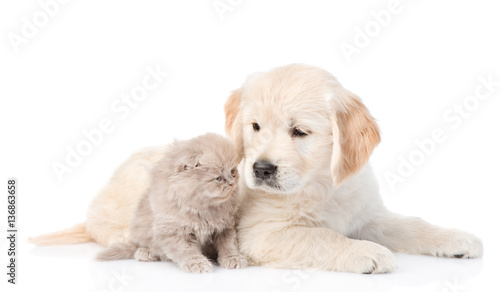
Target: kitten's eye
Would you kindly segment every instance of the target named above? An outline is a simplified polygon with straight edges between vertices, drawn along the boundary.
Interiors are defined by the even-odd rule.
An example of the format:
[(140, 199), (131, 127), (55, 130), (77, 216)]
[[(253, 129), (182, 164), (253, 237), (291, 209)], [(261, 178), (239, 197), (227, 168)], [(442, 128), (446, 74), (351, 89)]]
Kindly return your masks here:
[(235, 175), (236, 177), (237, 171), (234, 167), (231, 171), (231, 175), (234, 177)]
[(254, 131), (258, 132), (260, 129), (260, 125), (258, 123), (254, 123), (252, 124)]
[(222, 182), (223, 178), (224, 177), (220, 176), (215, 179), (220, 182), (221, 180)]
[(292, 132), (292, 136), (295, 137), (303, 137), (308, 135), (307, 133), (297, 128), (293, 128)]

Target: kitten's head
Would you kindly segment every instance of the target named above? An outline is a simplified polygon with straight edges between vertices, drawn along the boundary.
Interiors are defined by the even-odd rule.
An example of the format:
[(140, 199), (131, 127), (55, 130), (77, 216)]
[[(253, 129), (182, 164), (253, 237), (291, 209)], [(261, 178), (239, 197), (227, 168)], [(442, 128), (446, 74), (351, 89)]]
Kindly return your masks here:
[(176, 172), (175, 177), (187, 184), (187, 188), (192, 191), (186, 193), (190, 200), (212, 205), (220, 204), (232, 197), (236, 196), (238, 185), (238, 172), (237, 167), (240, 160), (235, 145), (231, 140), (220, 135), (209, 133), (184, 142), (185, 143), (176, 159)]

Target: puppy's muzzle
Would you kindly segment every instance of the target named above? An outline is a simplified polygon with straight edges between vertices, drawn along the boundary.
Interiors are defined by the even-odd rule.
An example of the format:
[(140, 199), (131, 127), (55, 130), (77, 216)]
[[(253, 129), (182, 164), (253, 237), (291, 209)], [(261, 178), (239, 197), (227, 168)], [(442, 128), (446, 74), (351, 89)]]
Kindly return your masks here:
[(258, 161), (253, 164), (253, 170), (255, 177), (264, 180), (274, 178), (274, 174), (275, 176), (278, 167), (268, 162), (260, 161)]

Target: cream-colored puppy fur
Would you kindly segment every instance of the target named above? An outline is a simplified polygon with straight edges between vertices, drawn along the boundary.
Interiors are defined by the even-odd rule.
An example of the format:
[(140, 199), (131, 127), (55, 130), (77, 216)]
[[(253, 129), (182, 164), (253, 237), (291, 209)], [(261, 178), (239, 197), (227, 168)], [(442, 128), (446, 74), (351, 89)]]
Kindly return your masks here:
[[(226, 131), (236, 141), (243, 156), (241, 164), (245, 198), (241, 211), (238, 229), (241, 252), (247, 255), (253, 264), (284, 268), (310, 268), (362, 273), (378, 273), (389, 272), (397, 268), (391, 251), (450, 257), (478, 257), (482, 255), (482, 244), (479, 238), (465, 232), (433, 226), (418, 218), (399, 216), (387, 210), (383, 205), (372, 170), (365, 164), (380, 139), (376, 122), (357, 96), (342, 87), (331, 74), (318, 68), (302, 65), (289, 65), (251, 76), (241, 89), (235, 91), (226, 104)], [(258, 161), (267, 161), (278, 167), (273, 183), (259, 185), (252, 166)], [(308, 135), (293, 136), (295, 128)], [(259, 125), (256, 132), (255, 123)]]
[(113, 243), (124, 242), (129, 233), (129, 227), (140, 200), (149, 188), (151, 180), (151, 171), (155, 164), (163, 158), (165, 154), (165, 146), (159, 146), (146, 148), (134, 154), (117, 169), (108, 183), (97, 195), (91, 203), (88, 209), (86, 222), (74, 226), (68, 229), (35, 237), (29, 239), (30, 242), (41, 246), (50, 245), (72, 244), (95, 241), (104, 246), (107, 246)]
[[(238, 231), (240, 251), (246, 255), (252, 264), (282, 268), (309, 268), (361, 273), (381, 273), (393, 271), (396, 267), (392, 251), (439, 256), (472, 258), (482, 256), (482, 244), (480, 238), (466, 232), (433, 226), (418, 218), (400, 216), (389, 211), (383, 205), (374, 175), (367, 162), (374, 148), (380, 140), (377, 124), (359, 98), (341, 86), (331, 74), (319, 68), (303, 65), (290, 65), (250, 76), (245, 84), (231, 95), (226, 104), (226, 130), (236, 143), (243, 159), (240, 165), (240, 182), (244, 200), (240, 208)], [(148, 170), (154, 162), (160, 159), (161, 154), (152, 149), (135, 155), (119, 169), (108, 186), (95, 200), (90, 209), (86, 229), (91, 238), (104, 245), (123, 240), (139, 198), (149, 183)], [(276, 171), (269, 180), (263, 181), (256, 178), (254, 163), (263, 161), (276, 165)], [(83, 233), (80, 225), (65, 232), (46, 236), (46, 243), (62, 243)], [(57, 236), (67, 239), (58, 241)]]

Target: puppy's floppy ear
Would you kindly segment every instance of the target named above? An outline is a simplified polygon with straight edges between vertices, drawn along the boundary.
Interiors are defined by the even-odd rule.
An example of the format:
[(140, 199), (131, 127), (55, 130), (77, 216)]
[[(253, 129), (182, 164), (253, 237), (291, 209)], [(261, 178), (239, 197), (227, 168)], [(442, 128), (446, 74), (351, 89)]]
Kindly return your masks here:
[(240, 158), (243, 156), (243, 138), (240, 109), (242, 89), (238, 89), (233, 91), (226, 102), (224, 107), (225, 113), (226, 118), (225, 125), (226, 134), (235, 142)]
[(357, 96), (344, 88), (340, 88), (337, 93), (340, 100), (341, 101), (334, 105), (335, 109), (334, 111), (335, 115), (332, 119), (332, 123), (334, 140), (331, 168), (333, 179), (336, 186), (340, 185), (344, 180), (357, 172), (366, 164), (374, 149), (380, 141), (380, 136), (378, 126), (366, 107)]

